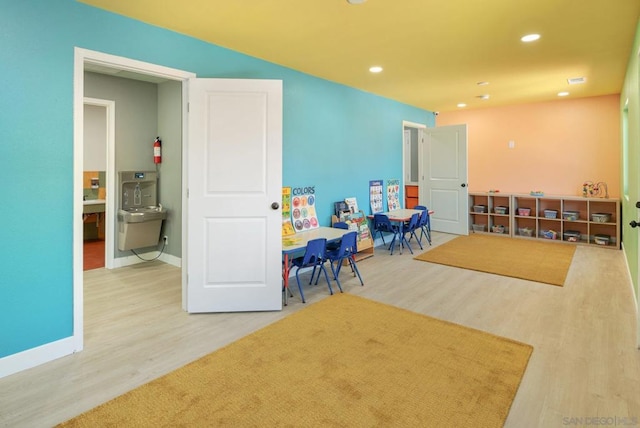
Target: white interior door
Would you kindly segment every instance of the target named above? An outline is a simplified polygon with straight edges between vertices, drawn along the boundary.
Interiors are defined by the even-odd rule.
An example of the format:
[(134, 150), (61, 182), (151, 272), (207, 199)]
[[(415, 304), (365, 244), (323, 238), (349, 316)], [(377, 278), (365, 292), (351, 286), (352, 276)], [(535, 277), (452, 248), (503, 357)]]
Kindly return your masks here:
[[(636, 316), (637, 326), (636, 333), (637, 339), (637, 348), (640, 349), (640, 316)], [(640, 284), (640, 256), (640, 251), (639, 250), (637, 255), (638, 259), (637, 261), (638, 265), (638, 269), (636, 270), (638, 277), (636, 283)], [(640, 199), (636, 203), (636, 221), (640, 222)], [(639, 285), (639, 289), (636, 293), (637, 307), (640, 307), (640, 285)]]
[(420, 192), (419, 199), (421, 204), (435, 211), (431, 218), (431, 228), (436, 231), (464, 235), (468, 234), (468, 202), (467, 173), (467, 136), (466, 125), (453, 125), (433, 128), (420, 129), (421, 161), (421, 172), (419, 186)]
[(282, 158), (282, 82), (276, 80), (214, 79), (189, 79), (189, 99), (187, 165), (188, 210), (187, 221), (187, 312), (219, 312), (282, 310), (281, 223)]

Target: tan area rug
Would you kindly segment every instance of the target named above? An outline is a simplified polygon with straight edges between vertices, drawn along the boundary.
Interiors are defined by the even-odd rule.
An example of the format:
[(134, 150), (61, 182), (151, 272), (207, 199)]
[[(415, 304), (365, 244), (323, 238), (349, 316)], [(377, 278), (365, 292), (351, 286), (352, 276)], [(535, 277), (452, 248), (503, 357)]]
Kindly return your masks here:
[(115, 426), (119, 427), (198, 426), (263, 427), (286, 426), (349, 427), (393, 426), (402, 427), (502, 427), (532, 352), (531, 346), (348, 294), (336, 294), (295, 313), (186, 366), (123, 395), (61, 425), (67, 427)]
[(563, 286), (575, 251), (575, 245), (493, 236), (478, 234), (472, 234), (468, 236), (461, 236), (429, 250), (415, 257), (418, 260), (523, 279), (560, 286)]

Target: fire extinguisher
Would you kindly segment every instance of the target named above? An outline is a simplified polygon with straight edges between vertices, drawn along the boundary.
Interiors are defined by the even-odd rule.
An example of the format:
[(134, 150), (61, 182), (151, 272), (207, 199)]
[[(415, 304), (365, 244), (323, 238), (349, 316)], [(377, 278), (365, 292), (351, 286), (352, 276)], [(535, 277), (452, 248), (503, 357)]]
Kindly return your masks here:
[(161, 147), (161, 141), (159, 137), (157, 137), (154, 142), (153, 145), (153, 159), (155, 164), (158, 164), (162, 162)]

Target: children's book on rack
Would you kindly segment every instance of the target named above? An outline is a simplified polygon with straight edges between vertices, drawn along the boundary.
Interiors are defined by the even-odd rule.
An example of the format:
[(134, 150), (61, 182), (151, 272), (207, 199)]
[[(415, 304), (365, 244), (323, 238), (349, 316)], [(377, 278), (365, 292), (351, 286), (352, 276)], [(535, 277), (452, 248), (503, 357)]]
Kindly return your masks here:
[(352, 213), (347, 216), (344, 221), (348, 224), (350, 230), (354, 230), (358, 232), (358, 241), (366, 240), (371, 237), (367, 219), (362, 211), (357, 211), (359, 212)]
[(348, 224), (350, 230), (358, 231), (358, 241), (357, 246), (358, 252), (356, 256), (356, 260), (361, 260), (361, 259), (373, 256), (374, 252), (373, 241), (369, 227), (368, 220), (363, 211), (358, 211), (354, 213), (345, 214), (342, 219), (335, 215), (332, 216), (332, 225), (339, 221), (343, 221)]
[(334, 211), (335, 215), (339, 220), (340, 222), (345, 221), (346, 217), (351, 213), (347, 204), (345, 201), (339, 201), (334, 203)]
[(354, 197), (348, 197), (350, 198), (345, 198), (345, 202), (347, 205), (349, 210), (353, 215), (353, 213), (357, 213), (359, 211), (358, 208), (357, 199)]

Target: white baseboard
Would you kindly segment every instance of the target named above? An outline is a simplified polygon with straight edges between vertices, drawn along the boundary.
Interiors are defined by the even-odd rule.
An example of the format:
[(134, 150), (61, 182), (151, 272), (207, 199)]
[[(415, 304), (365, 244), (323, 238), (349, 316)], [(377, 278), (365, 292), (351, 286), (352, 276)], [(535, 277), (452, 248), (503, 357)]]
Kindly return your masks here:
[(176, 267), (182, 267), (181, 258), (168, 254), (162, 254), (159, 259), (168, 264), (172, 265)]
[(0, 359), (0, 378), (8, 376), (37, 366), (54, 360), (74, 353), (78, 351), (74, 346), (75, 341), (74, 337), (69, 337), (57, 341), (1, 358)]
[[(114, 268), (118, 268), (128, 266), (146, 262), (134, 255), (130, 256), (122, 257), (114, 259)], [(163, 253), (157, 259), (166, 263), (177, 267), (181, 267), (181, 258), (171, 255)], [(151, 252), (139, 254), (142, 258), (149, 260), (155, 259), (158, 256), (157, 251), (151, 251)]]

